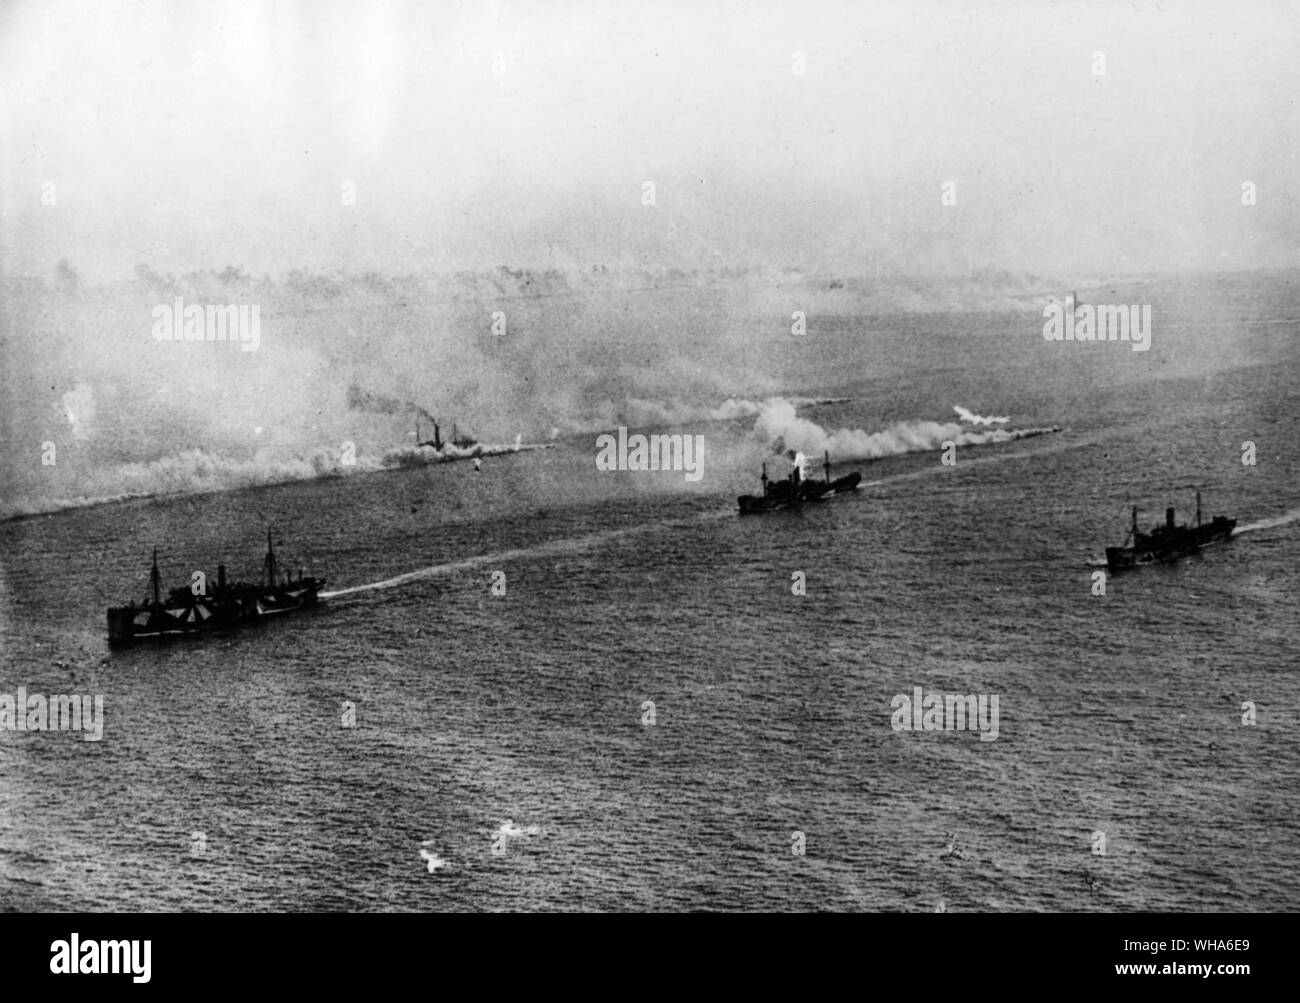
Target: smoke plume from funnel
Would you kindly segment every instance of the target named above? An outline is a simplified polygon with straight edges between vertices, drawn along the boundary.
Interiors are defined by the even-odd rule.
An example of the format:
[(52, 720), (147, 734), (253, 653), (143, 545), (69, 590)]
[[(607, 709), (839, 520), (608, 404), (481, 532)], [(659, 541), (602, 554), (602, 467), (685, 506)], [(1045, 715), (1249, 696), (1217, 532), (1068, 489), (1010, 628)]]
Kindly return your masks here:
[(350, 409), (372, 414), (393, 415), (410, 413), (415, 414), (430, 422), (435, 422), (434, 418), (425, 408), (411, 401), (404, 401), (394, 397), (368, 391), (353, 383), (348, 387), (347, 404)]

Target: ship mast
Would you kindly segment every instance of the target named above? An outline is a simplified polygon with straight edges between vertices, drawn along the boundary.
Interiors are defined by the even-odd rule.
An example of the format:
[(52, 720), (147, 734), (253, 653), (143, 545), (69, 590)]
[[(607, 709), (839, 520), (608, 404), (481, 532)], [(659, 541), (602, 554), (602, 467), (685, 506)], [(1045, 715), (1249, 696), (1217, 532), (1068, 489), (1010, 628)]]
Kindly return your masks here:
[(150, 579), (155, 603), (160, 603), (160, 575), (157, 564), (156, 547), (153, 550), (153, 562)]
[(273, 588), (276, 586), (276, 561), (272, 547), (271, 532), (268, 527), (268, 549), (264, 564), (264, 572), (267, 586)]
[(1196, 493), (1196, 524), (1198, 528), (1201, 526), (1201, 494), (1199, 490)]

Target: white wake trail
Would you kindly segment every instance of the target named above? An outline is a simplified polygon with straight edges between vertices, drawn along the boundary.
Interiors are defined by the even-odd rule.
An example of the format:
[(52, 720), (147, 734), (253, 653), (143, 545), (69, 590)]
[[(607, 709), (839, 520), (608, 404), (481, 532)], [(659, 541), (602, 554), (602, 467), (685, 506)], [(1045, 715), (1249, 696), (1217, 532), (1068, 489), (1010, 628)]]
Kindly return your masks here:
[(1292, 523), (1300, 519), (1300, 508), (1296, 508), (1280, 516), (1255, 522), (1236, 528), (1233, 533), (1233, 537), (1251, 532), (1278, 527)]
[(457, 561), (425, 567), (382, 580), (319, 594), (321, 599), (330, 599), (364, 592), (390, 589), (414, 582), (509, 561), (581, 552), (624, 537), (651, 530), (698, 521), (734, 516), (734, 510), (730, 508), (721, 511), (707, 512), (689, 519), (676, 518), (573, 537), (557, 539), (533, 546), (474, 556)]

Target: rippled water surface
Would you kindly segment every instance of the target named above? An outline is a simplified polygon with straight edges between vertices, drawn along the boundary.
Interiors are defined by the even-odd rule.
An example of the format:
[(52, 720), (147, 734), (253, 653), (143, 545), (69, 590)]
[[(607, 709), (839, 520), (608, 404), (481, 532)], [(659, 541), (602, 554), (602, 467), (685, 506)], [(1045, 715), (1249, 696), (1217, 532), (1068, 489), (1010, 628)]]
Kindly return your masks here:
[[(1300, 403), (1293, 304), (1266, 300), (1208, 322), (1169, 303), (1148, 354), (1117, 345), (1056, 345), (1026, 334), (1024, 317), (837, 318), (791, 392), (853, 398), (800, 411), (825, 427), (876, 430), (897, 419), (950, 419), (953, 403), (1059, 433), (960, 451), (952, 468), (931, 451), (842, 466), (865, 473), (858, 494), (797, 512), (739, 519), (733, 498), (757, 482), (715, 467), (695, 486), (676, 475), (596, 472), (589, 439), (521, 456), (325, 480), (216, 495), (131, 501), (0, 523), (4, 645), (0, 691), (104, 694), (105, 737), (0, 732), (0, 907), (27, 910), (578, 910), (663, 909), (1072, 910), (1279, 910), (1300, 907), (1297, 609)], [(270, 524), (286, 560), (306, 563), (340, 591), (426, 568), (402, 584), (341, 594), (307, 614), (232, 634), (108, 653), (103, 607), (143, 595), (154, 545), (168, 586), (219, 560), (253, 575)], [(1266, 525), (1181, 563), (1109, 579), (1105, 596), (1092, 595), (1094, 561), (1124, 537), (1130, 503), (1152, 522), (1167, 503), (1189, 510), (1192, 484), (1204, 489), (1208, 511)], [(999, 695), (999, 736), (893, 731), (890, 699), (919, 685), (928, 692)], [(1243, 440), (1257, 443), (1257, 465), (1241, 464)], [(490, 594), (494, 571), (505, 572), (506, 596)], [(792, 595), (792, 573), (806, 575), (807, 595)], [(1242, 725), (1243, 702), (1255, 704), (1257, 724)], [(355, 704), (356, 727), (343, 727), (344, 702)], [(422, 848), (446, 863), (430, 874)]]

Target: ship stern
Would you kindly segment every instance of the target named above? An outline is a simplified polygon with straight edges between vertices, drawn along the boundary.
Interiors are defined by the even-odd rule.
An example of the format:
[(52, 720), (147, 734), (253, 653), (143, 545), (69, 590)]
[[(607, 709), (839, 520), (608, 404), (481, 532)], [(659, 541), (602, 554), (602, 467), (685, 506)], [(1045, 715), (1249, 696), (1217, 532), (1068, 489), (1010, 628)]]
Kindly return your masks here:
[(129, 643), (134, 639), (134, 616), (140, 611), (129, 608), (108, 608), (106, 614), (107, 618), (108, 638), (110, 645)]

